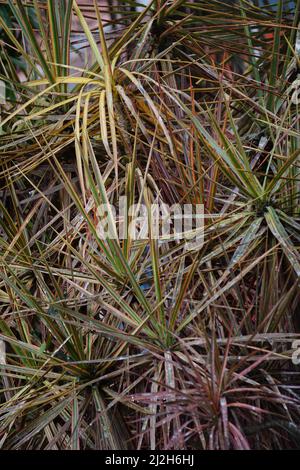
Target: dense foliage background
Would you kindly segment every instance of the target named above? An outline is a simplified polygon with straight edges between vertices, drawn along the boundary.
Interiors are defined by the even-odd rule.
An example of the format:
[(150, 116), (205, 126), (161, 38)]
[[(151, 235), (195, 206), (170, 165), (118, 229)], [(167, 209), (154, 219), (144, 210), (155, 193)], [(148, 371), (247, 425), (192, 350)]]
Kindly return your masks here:
[[(134, 1), (0, 0), (0, 78), (6, 85), (6, 103), (1, 105), (0, 150), (0, 385), (0, 446), (4, 449), (278, 449), (300, 448), (300, 385), (295, 340), (299, 339), (300, 215), (299, 121), (298, 102), (300, 52), (299, 1), (185, 0), (138, 2)], [(125, 194), (131, 203), (205, 204), (205, 241), (201, 250), (185, 251), (184, 241), (166, 240), (101, 239), (97, 231), (99, 203), (117, 203)]]

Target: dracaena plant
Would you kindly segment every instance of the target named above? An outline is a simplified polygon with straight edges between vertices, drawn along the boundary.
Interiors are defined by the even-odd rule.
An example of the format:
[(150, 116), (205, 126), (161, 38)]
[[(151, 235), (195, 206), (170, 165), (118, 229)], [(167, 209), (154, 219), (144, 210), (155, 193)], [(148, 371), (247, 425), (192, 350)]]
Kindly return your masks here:
[[(298, 122), (299, 2), (279, 1), (276, 7), (270, 2), (225, 1), (175, 1), (123, 2), (35, 1), (1, 0), (0, 27), (5, 38), (0, 77), (13, 91), (1, 108), (0, 179), (0, 364), (1, 372), (0, 409), (0, 447), (6, 449), (274, 449), (299, 447), (299, 382), (295, 339), (299, 339), (299, 126)], [(129, 229), (134, 214), (126, 212), (122, 221), (108, 210), (108, 222), (115, 236), (103, 238), (99, 235), (100, 205), (117, 205), (125, 195), (129, 205), (146, 206), (148, 225), (152, 225), (151, 203), (202, 205), (204, 214), (204, 241), (197, 249), (187, 250), (184, 241), (173, 237), (154, 238), (152, 231), (144, 238), (135, 240)], [(125, 228), (125, 237), (118, 234), (121, 222)], [(22, 63), (12, 60), (16, 53)]]

